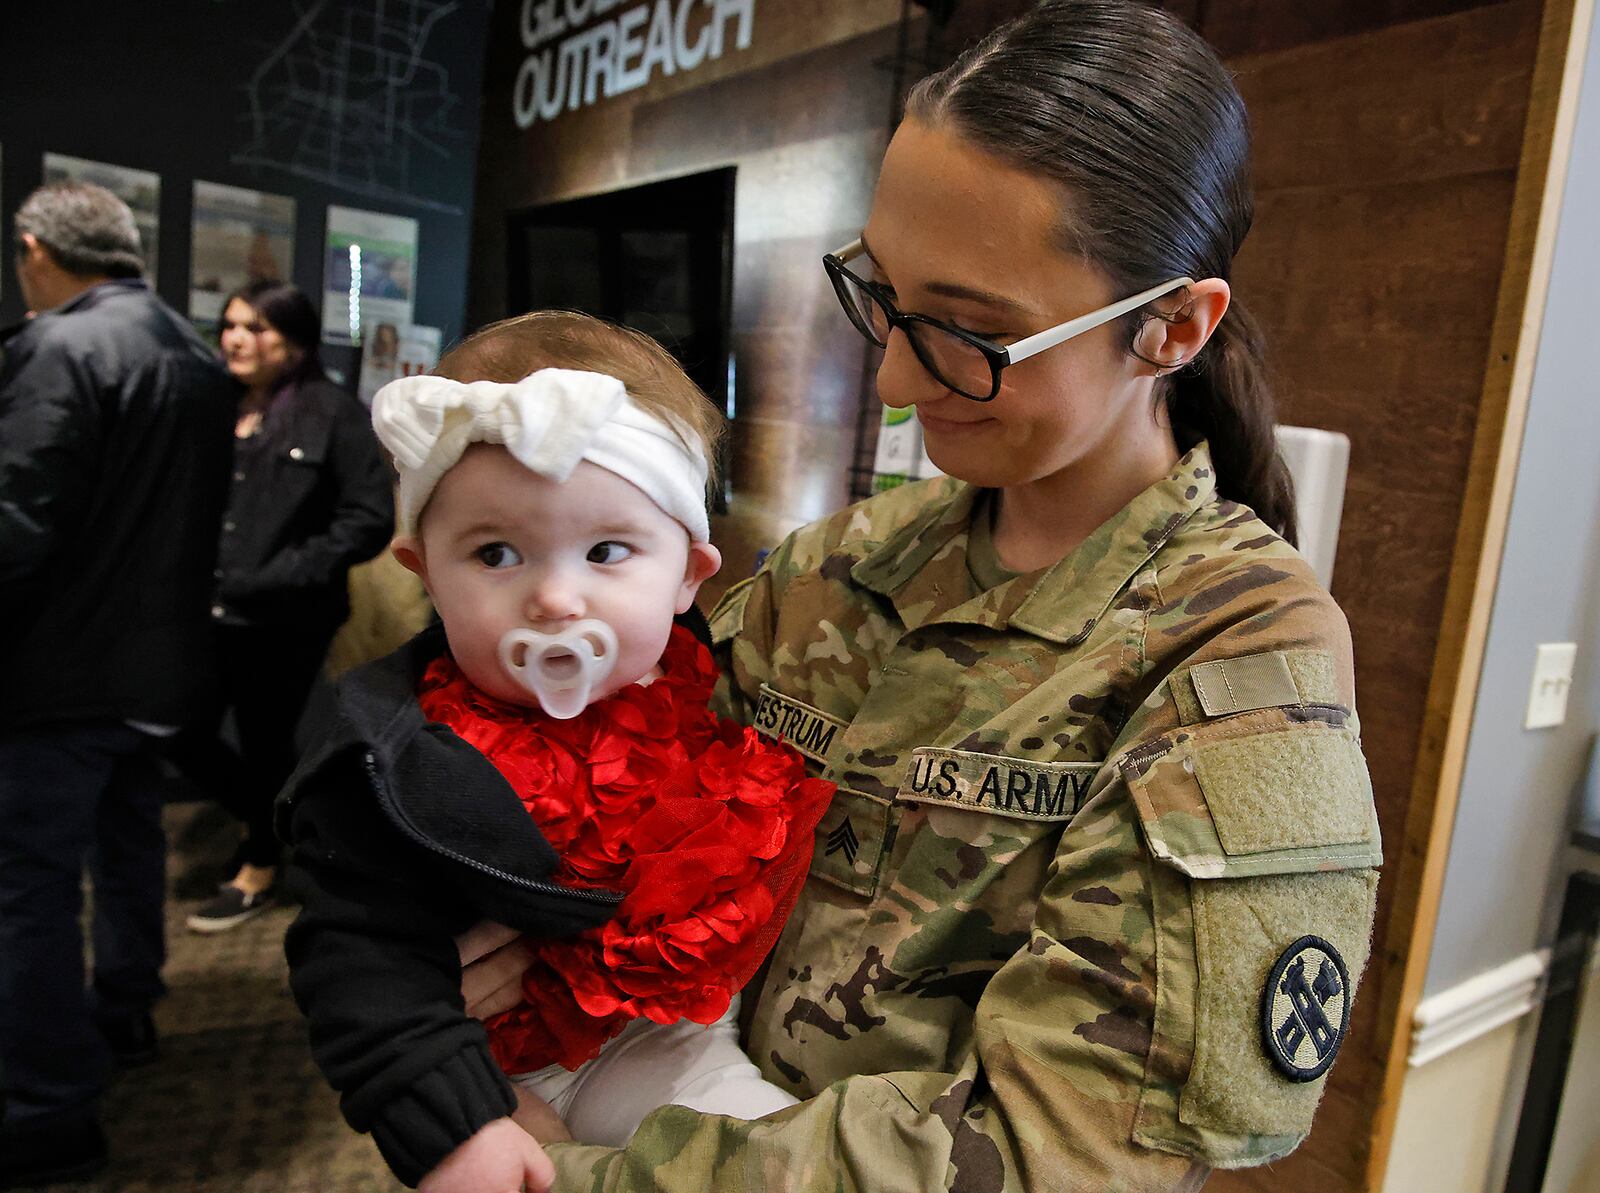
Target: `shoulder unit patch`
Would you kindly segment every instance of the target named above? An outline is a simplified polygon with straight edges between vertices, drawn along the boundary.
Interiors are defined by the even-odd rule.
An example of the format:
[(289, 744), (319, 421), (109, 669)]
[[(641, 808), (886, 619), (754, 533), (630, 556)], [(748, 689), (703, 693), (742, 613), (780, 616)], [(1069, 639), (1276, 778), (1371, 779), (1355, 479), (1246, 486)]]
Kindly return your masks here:
[(1348, 971), (1336, 947), (1320, 937), (1307, 935), (1287, 947), (1272, 968), (1261, 996), (1261, 1022), (1263, 1047), (1276, 1068), (1291, 1081), (1310, 1082), (1323, 1074), (1331, 1066), (1348, 1030), (1350, 1001)]

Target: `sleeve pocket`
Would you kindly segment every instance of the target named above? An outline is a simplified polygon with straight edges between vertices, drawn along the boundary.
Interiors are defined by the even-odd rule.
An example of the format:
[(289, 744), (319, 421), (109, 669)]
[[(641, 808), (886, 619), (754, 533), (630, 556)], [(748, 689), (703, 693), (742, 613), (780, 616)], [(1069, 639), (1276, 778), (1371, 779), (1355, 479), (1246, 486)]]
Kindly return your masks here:
[(1327, 1077), (1294, 1077), (1273, 1058), (1271, 1035), (1289, 1002), (1276, 994), (1275, 966), (1304, 938), (1315, 938), (1337, 954), (1347, 976), (1336, 991), (1323, 985), (1308, 1016), (1325, 1011), (1338, 1030), (1318, 1037), (1317, 1046), (1335, 1051), (1343, 1040), (1350, 1000), (1367, 958), (1381, 846), (1367, 769), (1356, 738), (1347, 726), (1320, 720), (1296, 721), (1292, 713), (1277, 709), (1244, 714), (1182, 729), (1126, 756), (1121, 764), (1150, 853), (1157, 936), (1157, 992), (1152, 1061), (1141, 1098), (1136, 1137), (1152, 1146), (1201, 1156), (1217, 1168), (1264, 1163), (1290, 1152), (1308, 1132)]
[(1233, 878), (1375, 866), (1381, 864), (1381, 844), (1366, 765), (1354, 735), (1347, 727), (1317, 721), (1291, 725), (1282, 710), (1269, 710), (1180, 730), (1128, 755), (1120, 763), (1152, 854), (1191, 878)]

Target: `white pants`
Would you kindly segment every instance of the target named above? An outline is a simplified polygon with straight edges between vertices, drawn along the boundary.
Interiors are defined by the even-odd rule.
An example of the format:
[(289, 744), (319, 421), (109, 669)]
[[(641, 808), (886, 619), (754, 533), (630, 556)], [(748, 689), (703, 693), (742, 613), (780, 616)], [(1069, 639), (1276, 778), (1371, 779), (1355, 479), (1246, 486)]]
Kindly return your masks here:
[(550, 1103), (580, 1143), (623, 1147), (647, 1114), (665, 1104), (677, 1104), (708, 1113), (753, 1120), (798, 1103), (789, 1093), (765, 1081), (737, 1043), (738, 999), (736, 995), (727, 1013), (709, 1027), (685, 1020), (667, 1026), (637, 1018), (603, 1047), (601, 1053), (572, 1072), (557, 1065), (512, 1077), (516, 1083)]

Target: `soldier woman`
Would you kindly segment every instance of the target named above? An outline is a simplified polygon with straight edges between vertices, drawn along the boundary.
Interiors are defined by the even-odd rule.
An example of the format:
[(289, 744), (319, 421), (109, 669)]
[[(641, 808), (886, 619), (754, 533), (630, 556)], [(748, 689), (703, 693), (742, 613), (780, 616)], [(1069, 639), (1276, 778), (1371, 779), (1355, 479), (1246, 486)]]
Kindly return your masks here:
[[(1256, 328), (1229, 286), (1230, 264), (1251, 223), (1246, 113), (1227, 71), (1198, 36), (1164, 13), (1129, 0), (1051, 0), (1016, 20), (916, 87), (889, 148), (864, 234), (825, 263), (852, 323), (885, 350), (876, 383), (885, 404), (916, 407), (931, 458), (949, 477), (905, 486), (796, 532), (714, 612), (728, 712), (754, 725), (786, 725), (840, 792), (820, 825), (811, 877), (761, 984), (748, 1049), (766, 1076), (804, 1100), (764, 1121), (742, 1122), (669, 1107), (653, 1113), (623, 1150), (553, 1143), (559, 1189), (1173, 1190), (1198, 1188), (1212, 1168), (1268, 1163), (1303, 1140), (1348, 1022), (1351, 993), (1366, 959), (1380, 847), (1354, 710), (1351, 649), (1343, 616), (1295, 551), (1291, 485), (1277, 453)], [(468, 967), (464, 992), (483, 1014), (514, 1001), (515, 944)]]

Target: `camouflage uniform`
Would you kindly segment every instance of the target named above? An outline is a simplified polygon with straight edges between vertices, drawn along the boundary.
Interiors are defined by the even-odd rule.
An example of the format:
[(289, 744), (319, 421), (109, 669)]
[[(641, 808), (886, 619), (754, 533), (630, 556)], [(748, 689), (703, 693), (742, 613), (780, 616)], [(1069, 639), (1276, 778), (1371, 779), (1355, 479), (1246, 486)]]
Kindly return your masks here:
[[(711, 620), (729, 676), (725, 711), (795, 743), (840, 790), (819, 828), (811, 879), (774, 954), (748, 1044), (764, 1075), (807, 1101), (757, 1124), (659, 1109), (621, 1152), (569, 1144), (553, 1148), (563, 1190), (1129, 1190), (1197, 1189), (1213, 1166), (1256, 1165), (1287, 1153), (1305, 1136), (1325, 1078), (1306, 1075), (1336, 1051), (1367, 951), (1380, 851), (1353, 703), (1351, 652), (1344, 618), (1299, 556), (1246, 508), (1219, 498), (1204, 443), (1058, 564), (980, 592), (966, 553), (977, 489), (949, 478), (906, 485), (795, 533), (723, 601)], [(1294, 1076), (1268, 1059), (1269, 1035), (1305, 1062)], [(1296, 961), (1297, 941), (1318, 945)]]

